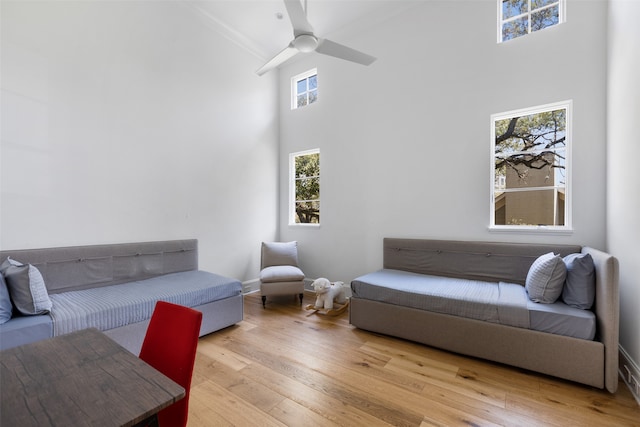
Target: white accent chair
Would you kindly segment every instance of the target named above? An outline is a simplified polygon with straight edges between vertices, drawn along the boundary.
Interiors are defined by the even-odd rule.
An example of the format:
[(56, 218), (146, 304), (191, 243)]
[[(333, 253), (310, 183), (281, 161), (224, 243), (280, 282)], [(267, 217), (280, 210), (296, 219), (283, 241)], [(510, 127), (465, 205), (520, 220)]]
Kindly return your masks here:
[(298, 266), (298, 260), (297, 241), (290, 242), (262, 242), (261, 253), (260, 288), (263, 307), (265, 307), (267, 296), (275, 295), (299, 294), (300, 304), (302, 304), (304, 288), (304, 274)]

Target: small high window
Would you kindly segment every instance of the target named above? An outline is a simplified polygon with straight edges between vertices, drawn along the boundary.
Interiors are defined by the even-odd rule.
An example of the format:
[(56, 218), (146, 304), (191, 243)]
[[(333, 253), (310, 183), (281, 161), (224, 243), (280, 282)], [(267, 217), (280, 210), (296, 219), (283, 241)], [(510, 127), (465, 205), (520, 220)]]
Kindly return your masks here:
[(534, 229), (545, 228), (559, 230), (570, 228), (569, 177), (570, 167), (571, 125), (571, 100), (524, 110), (513, 111), (492, 116), (492, 174), (491, 185), (492, 193), (491, 228)]
[(565, 18), (564, 8), (565, 0), (498, 0), (499, 18), (498, 42), (503, 42), (515, 38), (564, 22)]
[(318, 70), (314, 69), (296, 76), (292, 78), (292, 109), (299, 108), (316, 102), (318, 98), (317, 71)]
[(320, 155), (319, 148), (301, 152), (291, 153), (289, 158), (290, 178), (290, 197), (289, 224), (310, 224), (319, 225), (320, 221)]

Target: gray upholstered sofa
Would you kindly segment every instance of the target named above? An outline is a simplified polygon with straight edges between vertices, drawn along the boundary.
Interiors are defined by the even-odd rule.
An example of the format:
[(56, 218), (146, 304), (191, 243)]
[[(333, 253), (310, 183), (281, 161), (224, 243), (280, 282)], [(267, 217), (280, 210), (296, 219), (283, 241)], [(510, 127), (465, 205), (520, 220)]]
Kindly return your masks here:
[(10, 258), (26, 265), (31, 264), (42, 274), (51, 303), (50, 313), (30, 316), (16, 315), (0, 326), (0, 349), (5, 349), (85, 328), (94, 327), (100, 329), (134, 354), (138, 354), (156, 301), (163, 300), (193, 307), (203, 313), (201, 336), (237, 323), (243, 319), (242, 285), (238, 280), (198, 270), (198, 243), (196, 239), (167, 241), (0, 251), (0, 262)]
[[(455, 352), (515, 366), (616, 392), (618, 384), (618, 352), (619, 320), (618, 267), (616, 258), (593, 248), (570, 245), (555, 245), (384, 238), (383, 269), (354, 279), (351, 284), (350, 322), (357, 327), (422, 343)], [(523, 304), (507, 302), (504, 307), (486, 311), (466, 301), (448, 301), (457, 291), (457, 287), (476, 281), (475, 286), (492, 286), (499, 299), (510, 293), (528, 299), (524, 286), (532, 264), (550, 251), (563, 257), (574, 254), (585, 259), (587, 253), (593, 261), (595, 280), (594, 301), (591, 309), (578, 309), (563, 303), (543, 304), (526, 300)], [(565, 331), (571, 325), (590, 331), (579, 339)], [(423, 295), (423, 286), (435, 287), (436, 298)], [(508, 318), (515, 312), (525, 324), (511, 325)], [(466, 305), (470, 315), (461, 315), (454, 311)]]

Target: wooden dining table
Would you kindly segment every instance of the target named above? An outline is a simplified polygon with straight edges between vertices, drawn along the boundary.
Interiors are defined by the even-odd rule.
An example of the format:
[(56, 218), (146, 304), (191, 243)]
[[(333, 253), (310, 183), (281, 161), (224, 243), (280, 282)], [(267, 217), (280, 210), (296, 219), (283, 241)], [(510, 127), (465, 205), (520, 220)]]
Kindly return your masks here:
[(133, 426), (153, 418), (162, 409), (183, 398), (185, 389), (96, 329), (86, 329), (80, 331), (25, 345), (0, 352), (0, 426)]

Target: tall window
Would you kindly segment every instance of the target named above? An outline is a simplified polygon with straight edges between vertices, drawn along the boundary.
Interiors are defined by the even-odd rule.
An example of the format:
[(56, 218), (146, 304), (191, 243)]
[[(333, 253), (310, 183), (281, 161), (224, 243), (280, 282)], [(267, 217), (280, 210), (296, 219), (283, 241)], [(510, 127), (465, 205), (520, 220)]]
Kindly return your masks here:
[(290, 201), (289, 224), (314, 224), (318, 225), (320, 222), (320, 155), (319, 148), (302, 152), (291, 153), (289, 158), (290, 170)]
[(499, 30), (498, 41), (503, 42), (518, 37), (561, 23), (565, 21), (565, 17), (564, 8), (565, 0), (498, 0), (499, 16)]
[(491, 188), (492, 192), (491, 225), (495, 228), (533, 228), (570, 229), (570, 217), (569, 188), (571, 129), (571, 100), (524, 110), (513, 111), (492, 116), (492, 151), (493, 155)]
[(316, 102), (318, 97), (317, 76), (317, 69), (313, 69), (292, 78), (292, 109), (299, 108), (310, 104)]

